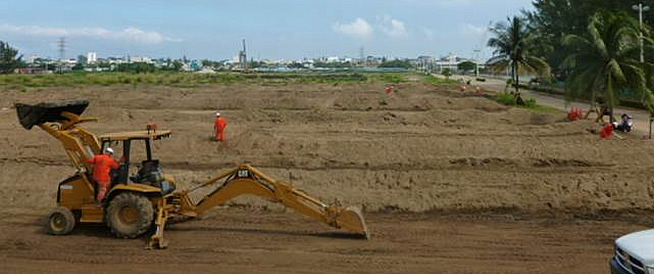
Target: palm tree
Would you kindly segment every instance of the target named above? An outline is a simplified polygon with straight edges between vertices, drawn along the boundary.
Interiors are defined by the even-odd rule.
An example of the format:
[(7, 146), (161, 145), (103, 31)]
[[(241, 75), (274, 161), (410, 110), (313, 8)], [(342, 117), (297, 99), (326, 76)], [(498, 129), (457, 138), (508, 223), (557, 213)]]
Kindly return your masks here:
[(21, 67), (22, 61), (22, 55), (18, 56), (18, 50), (11, 47), (7, 42), (0, 41), (0, 74), (8, 74), (13, 72), (17, 68)]
[[(611, 114), (611, 121), (613, 110), (619, 101), (619, 94), (621, 90), (629, 88), (637, 91), (645, 105), (652, 111), (652, 93), (647, 87), (649, 83), (647, 75), (652, 71), (652, 65), (647, 63), (640, 63), (638, 59), (640, 29), (638, 21), (624, 12), (616, 13), (601, 11), (592, 16), (589, 21), (587, 32), (584, 36), (568, 35), (563, 38), (563, 44), (573, 52), (563, 61), (562, 66), (570, 72), (566, 84), (566, 96), (568, 100), (575, 98), (588, 98), (594, 111), (600, 95)], [(604, 113), (598, 113), (598, 122)]]
[(497, 72), (510, 68), (511, 72), (511, 81), (515, 88), (514, 94), (520, 102), (519, 77), (521, 73), (532, 73), (549, 78), (550, 76), (550, 67), (546, 61), (542, 58), (532, 55), (536, 47), (537, 39), (532, 30), (522, 17), (515, 16), (512, 18), (507, 18), (508, 24), (500, 23), (489, 29), (496, 36), (488, 40), (488, 46), (494, 48), (494, 56), (491, 60), (491, 67)]

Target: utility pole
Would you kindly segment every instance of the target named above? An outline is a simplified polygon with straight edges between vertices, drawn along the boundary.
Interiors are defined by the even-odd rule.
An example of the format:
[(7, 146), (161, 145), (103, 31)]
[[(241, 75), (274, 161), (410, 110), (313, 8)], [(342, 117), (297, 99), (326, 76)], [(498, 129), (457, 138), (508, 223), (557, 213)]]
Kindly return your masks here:
[[(643, 29), (643, 12), (645, 12), (649, 11), (650, 7), (648, 6), (644, 6), (642, 2), (637, 5), (632, 5), (632, 9), (639, 12), (639, 18), (640, 28), (639, 32), (640, 58), (640, 62), (644, 64), (644, 44), (643, 40), (644, 40), (642, 29)], [(649, 131), (649, 139), (653, 138), (652, 137), (652, 124), (654, 120), (654, 117), (650, 116)]]
[(475, 77), (479, 77), (479, 54), (481, 50), (479, 49), (475, 49), (474, 51), (475, 53), (473, 59), (474, 59), (475, 67)]
[(633, 4), (632, 9), (639, 12), (640, 32), (639, 43), (640, 41), (640, 62), (644, 64), (644, 55), (643, 34), (642, 30), (643, 26), (643, 12), (645, 12), (649, 11), (650, 7), (649, 6), (645, 6), (641, 3), (637, 4), (639, 5), (634, 5)]

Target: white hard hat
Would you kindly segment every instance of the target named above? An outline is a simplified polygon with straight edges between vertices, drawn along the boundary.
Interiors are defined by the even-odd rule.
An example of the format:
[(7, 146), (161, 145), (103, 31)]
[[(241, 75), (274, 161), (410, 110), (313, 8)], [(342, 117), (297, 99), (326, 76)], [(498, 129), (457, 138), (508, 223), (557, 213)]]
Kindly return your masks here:
[(114, 150), (111, 148), (109, 147), (105, 149), (105, 152), (113, 155), (114, 154)]
[(216, 116), (221, 116), (220, 112), (216, 112)]

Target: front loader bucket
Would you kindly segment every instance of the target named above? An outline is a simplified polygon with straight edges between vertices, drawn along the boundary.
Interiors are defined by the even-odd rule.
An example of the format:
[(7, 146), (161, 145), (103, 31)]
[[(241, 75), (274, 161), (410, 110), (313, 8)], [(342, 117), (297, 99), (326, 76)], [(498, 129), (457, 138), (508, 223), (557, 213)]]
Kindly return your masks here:
[(35, 105), (31, 105), (16, 103), (15, 105), (18, 117), (21, 124), (24, 128), (29, 130), (35, 125), (36, 125), (48, 122), (57, 122), (68, 121), (68, 118), (62, 116), (62, 112), (69, 112), (80, 116), (88, 106), (90, 102), (83, 100), (81, 101), (72, 101), (56, 103), (40, 103)]
[(341, 211), (335, 219), (339, 227), (346, 230), (356, 233), (367, 239), (370, 239), (369, 231), (368, 230), (361, 210), (357, 207), (351, 206)]

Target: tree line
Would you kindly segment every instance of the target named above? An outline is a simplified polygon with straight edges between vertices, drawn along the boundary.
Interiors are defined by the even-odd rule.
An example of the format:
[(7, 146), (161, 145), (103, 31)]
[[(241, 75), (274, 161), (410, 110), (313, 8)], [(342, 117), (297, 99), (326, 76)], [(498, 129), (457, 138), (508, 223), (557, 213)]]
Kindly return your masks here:
[[(522, 101), (519, 89), (520, 75), (525, 73), (540, 76), (546, 79), (555, 79), (565, 81), (567, 99), (586, 99), (595, 107), (599, 102), (611, 110), (619, 104), (620, 94), (626, 90), (634, 91), (643, 104), (650, 112), (654, 113), (654, 33), (648, 23), (654, 21), (654, 14), (644, 14), (642, 28), (630, 1), (606, 0), (534, 0), (534, 11), (529, 12), (525, 11), (491, 27), (493, 37), (489, 39), (488, 46), (494, 48), (494, 57), (489, 60), (490, 67), (497, 72), (509, 70), (512, 79), (507, 83), (515, 88), (512, 92), (518, 102)], [(643, 62), (640, 61), (641, 40), (645, 54)], [(654, 1), (643, 1), (644, 4), (654, 6)]]

